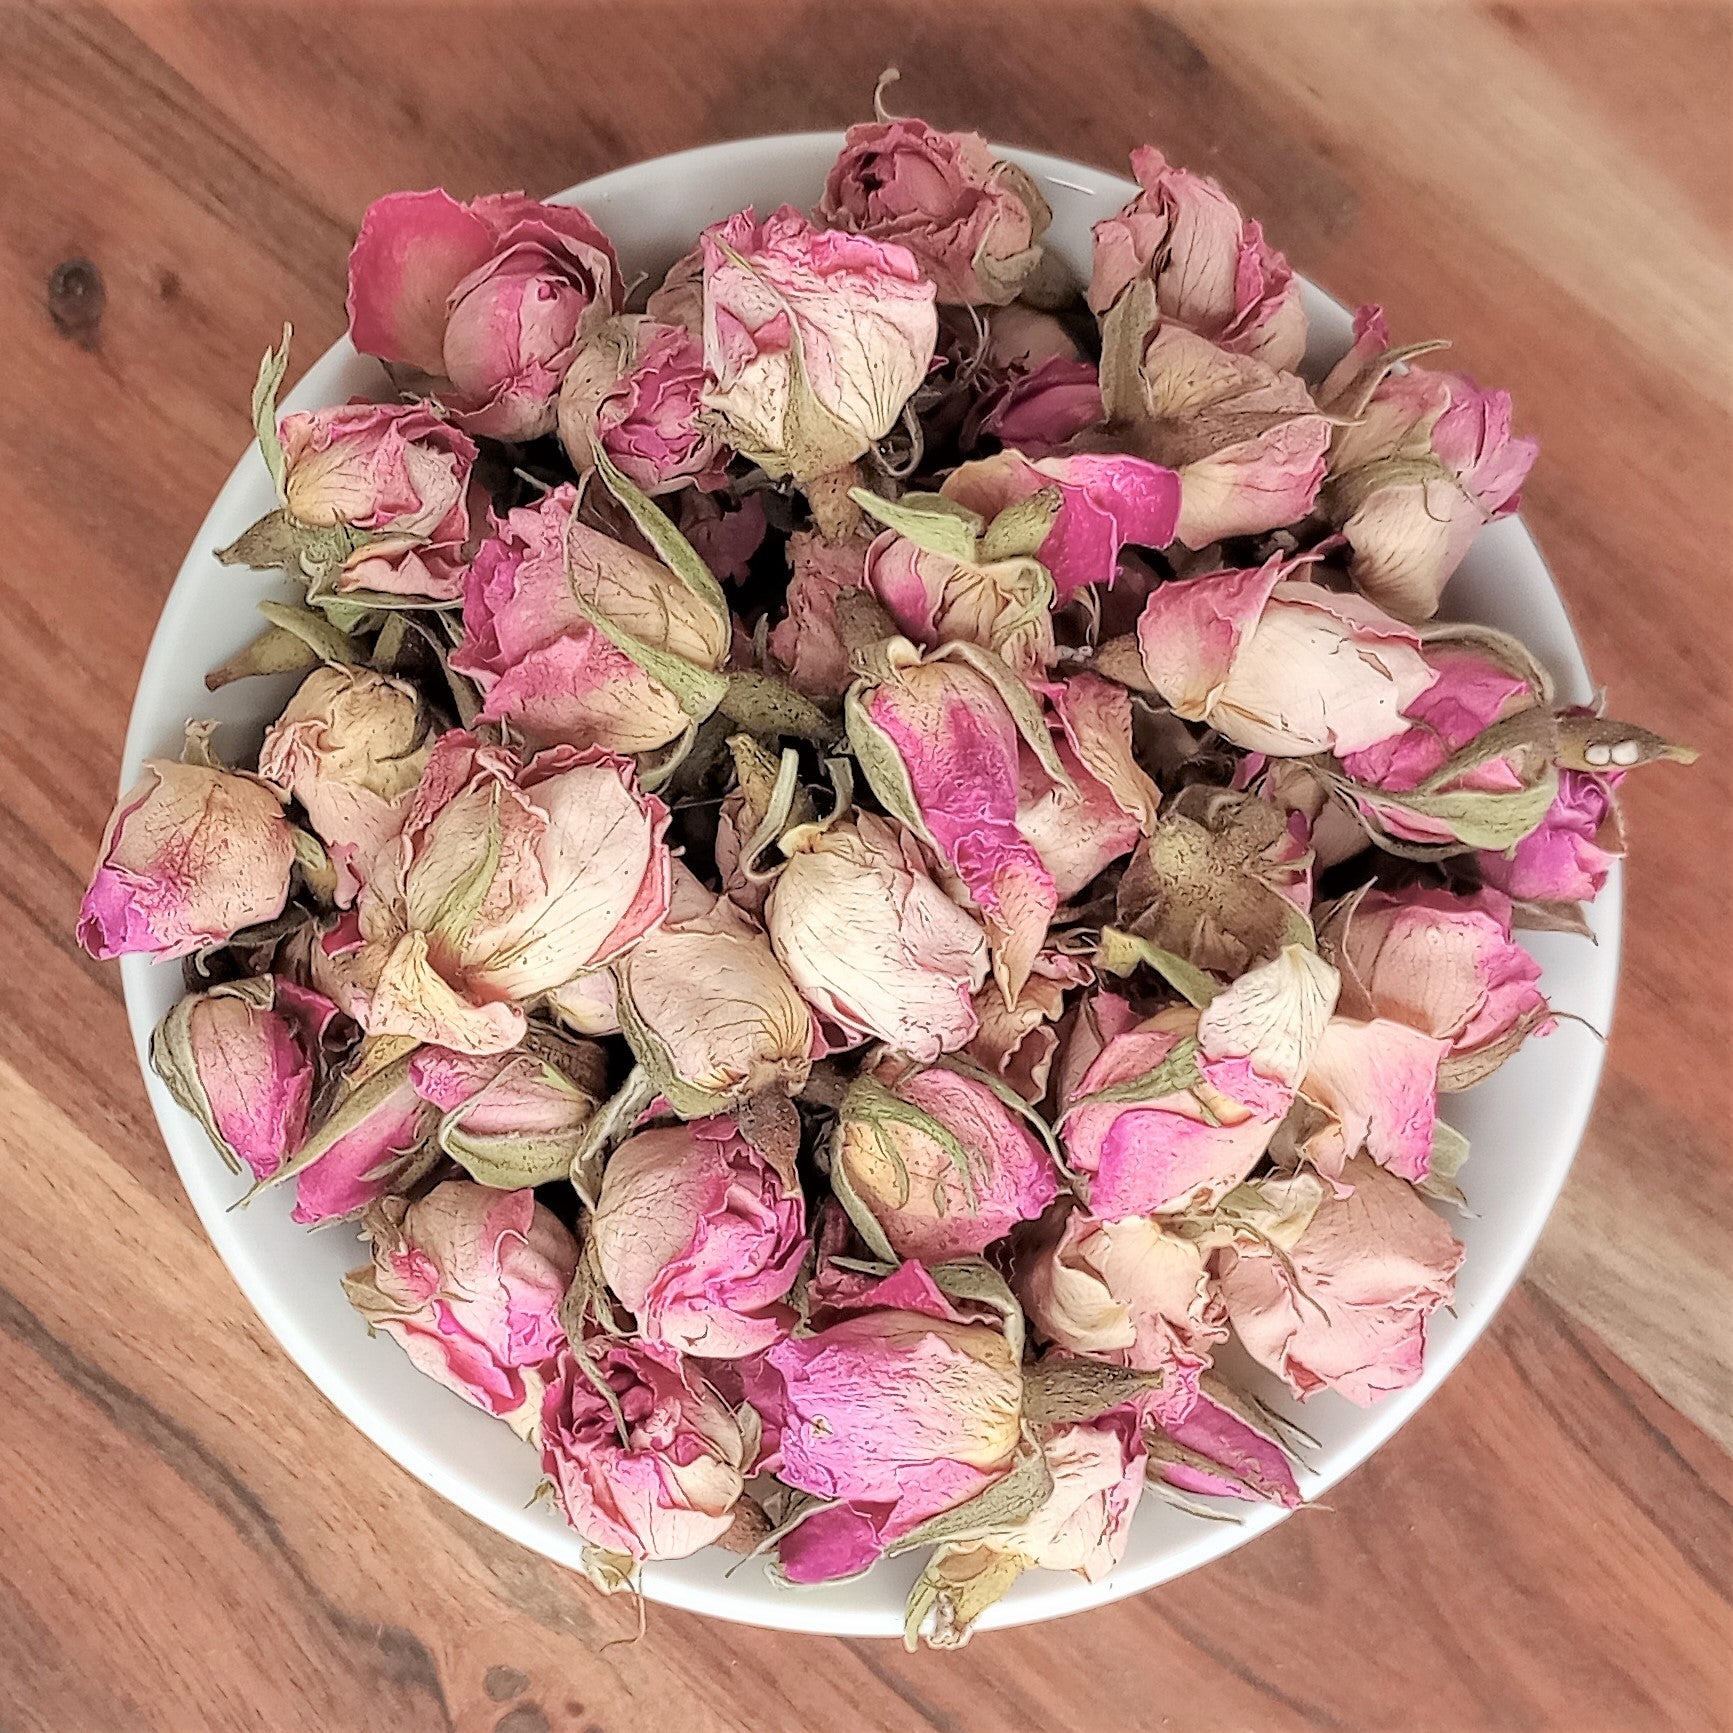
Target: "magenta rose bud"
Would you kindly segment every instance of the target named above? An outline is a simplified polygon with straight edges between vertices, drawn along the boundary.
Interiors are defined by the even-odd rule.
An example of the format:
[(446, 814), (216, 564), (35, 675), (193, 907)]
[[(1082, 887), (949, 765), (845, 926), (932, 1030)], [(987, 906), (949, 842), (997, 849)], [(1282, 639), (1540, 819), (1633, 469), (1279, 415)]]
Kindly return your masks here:
[(337, 579), (338, 590), (380, 592), (444, 601), (458, 594), (472, 531), (471, 478), (477, 450), (470, 438), (422, 405), (375, 404), (358, 400), (342, 406), (283, 416), (278, 429), (285, 462), (285, 511), (295, 523), (309, 530), (347, 529), (358, 533), (358, 545), (345, 557)]
[(1137, 640), (1145, 674), (1179, 716), (1207, 724), (1243, 750), (1278, 756), (1357, 753), (1403, 733), (1409, 725), (1404, 712), (1438, 677), (1423, 657), (1416, 632), (1359, 596), (1335, 592), (1287, 575), (1289, 564), (1277, 555), (1257, 569), (1228, 570), (1161, 585), (1151, 595), (1138, 622)]
[(237, 931), (280, 915), (287, 900), (295, 845), (277, 790), (255, 776), (161, 759), (146, 760), (141, 778), (115, 808), (104, 833), (99, 862), (81, 906), (77, 935), (87, 953), (103, 961), (134, 952), (174, 959), (229, 940)]
[(540, 1416), (544, 1368), (566, 1345), (557, 1313), (577, 1268), (578, 1247), (569, 1230), (527, 1190), (500, 1191), (463, 1181), (446, 1181), (414, 1203), (393, 1196), (370, 1209), (362, 1225), (372, 1244), (373, 1262), (345, 1278), (345, 1292), (371, 1328), (394, 1338), (419, 1370), (533, 1440)]
[(726, 449), (698, 420), (705, 377), (701, 339), (683, 326), (663, 324), (645, 317), (623, 315), (606, 321), (581, 342), (562, 383), (559, 401), (559, 435), (580, 477), (594, 471), (597, 444), (627, 477), (652, 496), (686, 487), (715, 488), (725, 479)]
[(396, 1188), (408, 1177), (433, 1165), (426, 1148), (437, 1122), (437, 1112), (415, 1089), (409, 1057), (383, 1064), (364, 1044), (325, 1115), (292, 1157), (296, 1200), (290, 1219), (307, 1226), (353, 1218)]
[(981, 927), (934, 883), (913, 837), (891, 822), (863, 812), (853, 821), (833, 824), (792, 858), (774, 883), (764, 908), (766, 925), (775, 953), (812, 1008), (848, 1038), (884, 1040), (893, 1050), (927, 1062), (967, 1044), (979, 1028), (971, 998), (988, 974), (988, 947)]
[(1093, 267), (1087, 303), (1098, 314), (1106, 313), (1135, 280), (1152, 282), (1162, 316), (1233, 351), (1259, 358), (1278, 370), (1295, 368), (1306, 350), (1307, 325), (1298, 282), (1284, 257), (1266, 243), (1259, 223), (1246, 220), (1215, 182), (1187, 170), (1171, 167), (1157, 149), (1146, 146), (1132, 152), (1131, 163), (1141, 191), (1117, 216), (1095, 224)]
[(606, 1396), (568, 1350), (552, 1366), (542, 1407), (542, 1462), (560, 1508), (573, 1529), (594, 1548), (635, 1561), (686, 1557), (716, 1540), (730, 1527), (754, 1450), (755, 1425), (746, 1426), (706, 1382), (702, 1368), (659, 1343), (597, 1337), (586, 1346), (607, 1392)]
[(624, 294), (612, 245), (586, 214), (575, 206), (540, 203), (518, 193), (488, 196), (464, 205), (439, 191), (389, 194), (369, 207), (350, 257), (348, 305), (351, 337), (359, 351), (433, 375), (436, 394), (467, 432), (521, 442), (553, 431), (557, 393), (578, 342), (588, 327), (620, 309)]
[(1612, 864), (1623, 850), (1606, 844), (1614, 809), (1614, 790), (1622, 777), (1618, 772), (1597, 774), (1566, 769), (1559, 773), (1558, 790), (1539, 826), (1505, 853), (1482, 851), (1475, 856), (1483, 881), (1514, 899), (1526, 902), (1565, 903), (1592, 901), (1603, 888)]
[(936, 286), (940, 303), (968, 305), (1003, 304), (1013, 301), (1041, 257), (1040, 240), (1050, 221), (1050, 210), (1031, 177), (1016, 165), (997, 159), (980, 134), (939, 132), (920, 119), (898, 119), (852, 126), (827, 179), (819, 214), (827, 224), (906, 247)]
[(1288, 1457), (1279, 1444), (1251, 1420), (1249, 1408), (1218, 1380), (1206, 1373), (1194, 1402), (1182, 1417), (1171, 1417), (1146, 1435), (1150, 1473), (1183, 1492), (1275, 1504), (1292, 1510), (1304, 1502)]
[(1427, 1318), (1451, 1298), (1463, 1248), (1411, 1186), (1366, 1160), (1354, 1160), (1343, 1171), (1348, 1195), (1326, 1197), (1303, 1233), (1281, 1258), (1269, 1246), (1238, 1244), (1221, 1251), (1217, 1286), (1235, 1332), (1252, 1357), (1277, 1374), (1303, 1399), (1328, 1387), (1363, 1407), (1414, 1383), (1421, 1374)]
[(886, 1061), (853, 1088), (843, 1102), (832, 1160), (833, 1184), (854, 1212), (864, 1213), (863, 1231), (875, 1231), (897, 1256), (935, 1263), (982, 1252), (1020, 1222), (1037, 1218), (1058, 1193), (1058, 1173), (1051, 1157), (1026, 1123), (984, 1082), (941, 1066), (919, 1069)]
[(636, 1316), (641, 1336), (685, 1355), (733, 1360), (761, 1353), (786, 1336), (797, 1316), (785, 1302), (807, 1250), (804, 1202), (793, 1173), (781, 1173), (740, 1134), (732, 1120), (718, 1117), (639, 1133), (625, 1142), (608, 1161), (590, 1233), (603, 1275), (622, 1304)]
[(526, 1029), (523, 1005), (585, 973), (609, 964), (665, 918), (670, 892), (671, 859), (663, 838), (669, 815), (660, 801), (639, 791), (631, 763), (604, 753), (557, 747), (528, 758), (455, 729), (438, 739), (399, 834), (379, 855), (357, 908), (372, 979), (355, 1011), (369, 1033), (401, 1035), (473, 1054), (515, 1047)]
[(473, 678), (485, 694), (480, 721), (508, 721), (534, 746), (563, 745), (628, 753), (653, 751), (678, 737), (689, 720), (674, 693), (654, 679), (595, 626), (573, 594), (644, 643), (705, 669), (719, 668), (728, 653), (727, 623), (660, 562), (572, 518), (575, 490), (562, 485), (531, 506), (510, 511), (480, 548), (464, 581), (464, 641), (451, 655), (452, 668)]
[(704, 356), (710, 384), (702, 400), (726, 422), (728, 443), (772, 474), (809, 482), (851, 463), (895, 426), (906, 402), (925, 377), (938, 340), (933, 286), (906, 248), (836, 231), (817, 231), (794, 207), (784, 206), (760, 222), (750, 208), (706, 230), (702, 238), (704, 265)]

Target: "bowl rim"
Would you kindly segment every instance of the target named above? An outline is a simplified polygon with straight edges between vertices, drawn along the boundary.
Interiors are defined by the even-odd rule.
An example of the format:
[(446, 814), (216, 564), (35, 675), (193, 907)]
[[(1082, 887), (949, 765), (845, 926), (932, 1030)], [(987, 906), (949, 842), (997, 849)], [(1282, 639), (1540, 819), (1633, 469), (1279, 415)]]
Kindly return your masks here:
[[(140, 1065), (165, 1145), (208, 1236), (254, 1310), (307, 1378), (367, 1439), (427, 1486), (507, 1537), (570, 1567), (573, 1559), (549, 1537), (560, 1533), (453, 1467), (337, 1366), (234, 1230), (225, 1201), (185, 1149), (187, 1128), (197, 1129), (150, 1070), (147, 1053), (156, 1013), (150, 1004), (152, 959), (130, 955), (121, 960), (125, 1001)], [(1585, 1082), (1565, 1104), (1560, 1129), (1570, 1151), (1502, 1254), (1488, 1293), (1445, 1343), (1429, 1348), (1421, 1380), (1371, 1409), (1355, 1438), (1302, 1480), (1309, 1500), (1317, 1499), (1384, 1445), (1435, 1392), (1484, 1333), (1521, 1273), (1552, 1211), (1592, 1113), (1604, 1060), (1604, 1045), (1594, 1045), (1579, 1068)], [(1191, 1542), (1161, 1547), (1095, 1583), (1056, 1573), (1029, 1573), (1044, 1580), (1039, 1594), (1015, 1592), (980, 1619), (977, 1629), (1004, 1628), (1064, 1616), (1143, 1592), (1246, 1544), (1292, 1513), (1260, 1504), (1245, 1510), (1237, 1527), (1203, 1522)], [(243, 494), (254, 491), (262, 470), (250, 445), (234, 466), (195, 535), (168, 594), (140, 672), (123, 751), (121, 789), (129, 787), (145, 757), (161, 745), (161, 718), (151, 715), (151, 699), (175, 661), (175, 647), (200, 604), (198, 576)], [(897, 1637), (902, 1629), (901, 1605), (842, 1610), (784, 1592), (772, 1603), (651, 1566), (642, 1574), (645, 1599), (733, 1622), (814, 1634)], [(746, 167), (769, 174), (776, 159), (800, 156), (827, 163), (843, 143), (841, 131), (805, 131), (721, 141), (625, 165), (552, 195), (556, 202), (581, 203), (593, 213), (636, 192), (647, 178), (703, 179)], [(1590, 919), (1600, 947), (1594, 985), (1583, 1014), (1606, 1031), (1618, 983), (1622, 922), (1622, 864), (1616, 861)], [(1137, 190), (1125, 177), (1046, 153), (995, 144), (994, 150), (1057, 188), (1124, 201)], [(1590, 679), (1563, 597), (1519, 517), (1490, 527), (1533, 553), (1561, 615), (1564, 636), (1554, 635), (1550, 659), (1567, 697), (1587, 700)], [(306, 369), (283, 402), (284, 411), (327, 403), (320, 379), (356, 355), (345, 334)], [(1345, 319), (1347, 309), (1302, 277), (1309, 310), (1325, 305)]]

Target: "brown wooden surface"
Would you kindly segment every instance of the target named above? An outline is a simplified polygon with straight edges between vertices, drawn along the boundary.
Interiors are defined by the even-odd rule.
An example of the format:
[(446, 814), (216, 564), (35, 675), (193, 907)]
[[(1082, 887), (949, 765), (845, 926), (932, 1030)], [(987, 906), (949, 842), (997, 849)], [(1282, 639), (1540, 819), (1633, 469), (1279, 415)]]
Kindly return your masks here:
[[(1731, 14), (1723, 7), (1412, 4), (1125, 5), (625, 4), (64, 9), (0, 2), (0, 1622), (0, 1730), (350, 1730), (1065, 1729), (1723, 1729), (1733, 1724), (1728, 1093), (1728, 675)], [(70, 928), (109, 802), (134, 678), (179, 557), (247, 437), (246, 394), (261, 348), (290, 316), (302, 363), (341, 331), (344, 253), (366, 201), (397, 185), (547, 191), (640, 157), (728, 136), (847, 123), (889, 61), (904, 68), (898, 106), (1105, 165), (1146, 139), (1225, 180), (1304, 270), (1345, 296), (1383, 299), (1401, 338), (1450, 334), (1457, 363), (1510, 388), (1543, 453), (1527, 502), (1600, 676), (1626, 713), (1721, 755), (1633, 780), (1625, 983), (1600, 1105), (1575, 1175), (1525, 1282), (1441, 1395), (1330, 1500), (1217, 1566), (1104, 1612), (912, 1659), (893, 1646), (765, 1635), (654, 1609), (638, 1644), (632, 1611), (474, 1523), (401, 1473), (322, 1402), (249, 1313), (183, 1199), (133, 1070), (116, 971), (81, 958)]]

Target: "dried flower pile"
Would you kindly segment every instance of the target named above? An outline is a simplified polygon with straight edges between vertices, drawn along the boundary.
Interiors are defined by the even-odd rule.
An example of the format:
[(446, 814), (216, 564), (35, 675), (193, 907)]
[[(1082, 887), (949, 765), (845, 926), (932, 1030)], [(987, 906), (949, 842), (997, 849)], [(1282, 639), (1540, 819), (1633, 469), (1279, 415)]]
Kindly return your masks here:
[(390, 375), (390, 399), (277, 416), (288, 338), (263, 364), (253, 414), (280, 505), (222, 555), (302, 584), (210, 685), (262, 674), (300, 678), (252, 766), (225, 765), (198, 724), (181, 761), (154, 760), (112, 817), (78, 931), (92, 955), (185, 958), (189, 991), (157, 1032), (154, 1065), (235, 1171), (293, 1191), (297, 1221), (358, 1224), (372, 1255), (347, 1281), (354, 1307), (430, 1376), (525, 1437), (604, 1587), (710, 1544), (758, 1552), (789, 1583), (829, 1582), (922, 1548), (907, 1630), (953, 1645), (1023, 1570), (1111, 1571), (1141, 1494), (1298, 1503), (1280, 1423), (1211, 1370), (1229, 1333), (1294, 1392), (1370, 1403), (1412, 1383), (1462, 1254), (1445, 1217), (1466, 1148), (1438, 1111), (1553, 1021), (1515, 927), (1578, 927), (1616, 852), (1616, 789), (1633, 765), (1692, 756), (1640, 729), (1558, 705), (1525, 648), (1490, 629), (1431, 623), (1445, 584), (1481, 525), (1513, 509), (1536, 447), (1512, 435), (1509, 397), (1394, 348), (1376, 307), (1326, 378), (1301, 374), (1307, 320), (1289, 264), (1213, 183), (1139, 150), (1137, 198), (1099, 227), (1086, 289), (1042, 250), (1050, 213), (1034, 181), (975, 135), (885, 118), (851, 130), (814, 210), (741, 211), (702, 233), (635, 313), (609, 238), (574, 205), (401, 192), (370, 207), (350, 261), (350, 334)]

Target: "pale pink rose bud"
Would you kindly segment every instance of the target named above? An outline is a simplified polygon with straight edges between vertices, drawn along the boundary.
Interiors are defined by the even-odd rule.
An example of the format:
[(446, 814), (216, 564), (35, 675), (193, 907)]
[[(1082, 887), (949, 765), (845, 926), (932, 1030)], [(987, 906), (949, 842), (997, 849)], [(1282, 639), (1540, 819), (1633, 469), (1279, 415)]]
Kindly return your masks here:
[(702, 341), (704, 327), (704, 284), (705, 264), (702, 246), (695, 245), (669, 267), (660, 286), (646, 300), (646, 315), (659, 323), (679, 326)]
[(661, 1343), (594, 1337), (585, 1347), (607, 1388), (606, 1396), (569, 1351), (561, 1354), (551, 1371), (542, 1407), (542, 1464), (568, 1523), (593, 1547), (637, 1561), (686, 1557), (717, 1540), (731, 1526), (753, 1450), (748, 1428), (706, 1382), (701, 1364), (690, 1364)]
[(832, 1155), (833, 1180), (869, 1231), (873, 1227), (896, 1255), (933, 1264), (982, 1252), (1020, 1222), (1037, 1218), (1058, 1193), (1058, 1173), (1051, 1157), (1020, 1116), (985, 1083), (940, 1065), (918, 1070), (893, 1061), (882, 1064), (848, 1092), (840, 1112), (838, 1140)]
[(1298, 284), (1284, 256), (1268, 245), (1257, 222), (1246, 220), (1213, 180), (1169, 165), (1157, 149), (1145, 146), (1131, 153), (1132, 168), (1142, 191), (1116, 217), (1095, 224), (1093, 269), (1087, 297), (1091, 310), (1104, 314), (1136, 279), (1153, 282), (1162, 315), (1238, 353), (1257, 356), (1279, 370), (1295, 368), (1306, 350), (1307, 324)]
[(1009, 507), (1048, 490), (1058, 490), (1057, 511), (1035, 554), (1050, 572), (1060, 602), (1089, 585), (1112, 585), (1121, 549), (1127, 544), (1161, 549), (1174, 539), (1182, 488), (1174, 471), (1123, 453), (1089, 453), (1033, 459), (1010, 450), (957, 467), (941, 486), (943, 495), (990, 520)]
[(970, 996), (984, 983), (988, 968), (987, 941), (979, 925), (934, 883), (914, 839), (891, 822), (863, 812), (857, 819), (832, 825), (794, 856), (774, 883), (765, 906), (765, 920), (774, 951), (805, 999), (829, 1023), (855, 1039), (880, 1039), (894, 1050), (927, 1062), (969, 1043), (978, 1027)]
[(1539, 826), (1505, 853), (1482, 851), (1474, 856), (1484, 882), (1512, 898), (1523, 902), (1564, 903), (1592, 901), (1604, 886), (1612, 864), (1623, 852), (1617, 841), (1614, 792), (1623, 775), (1619, 773), (1591, 773), (1565, 769), (1559, 772), (1557, 792)]
[(386, 592), (443, 601), (458, 595), (472, 533), (471, 478), (477, 450), (470, 438), (422, 405), (375, 404), (357, 400), (346, 405), (283, 416), (278, 428), (285, 461), (285, 497), (288, 516), (306, 529), (346, 529), (362, 533), (336, 579), (339, 590)]
[(1347, 1194), (1325, 1198), (1301, 1237), (1279, 1258), (1271, 1246), (1238, 1243), (1219, 1252), (1218, 1289), (1235, 1332), (1252, 1357), (1282, 1377), (1302, 1399), (1328, 1387), (1364, 1407), (1417, 1381), (1422, 1368), (1426, 1320), (1438, 1306), (1449, 1303), (1464, 1249), (1410, 1185), (1368, 1161), (1355, 1159), (1342, 1172)]
[(631, 763), (599, 752), (556, 747), (527, 760), (505, 747), (483, 746), (471, 735), (456, 729), (438, 739), (398, 837), (380, 853), (358, 905), (361, 929), (378, 970), (359, 1017), (370, 1033), (403, 1035), (476, 1054), (515, 1047), (525, 1031), (523, 1004), (619, 957), (665, 917), (672, 865), (663, 837), (669, 815), (659, 799), (639, 793)]
[(646, 317), (623, 315), (605, 321), (582, 340), (567, 372), (559, 396), (559, 435), (580, 477), (594, 470), (596, 442), (617, 467), (647, 494), (655, 495), (690, 486), (713, 489), (723, 482), (727, 455), (719, 440), (699, 424), (700, 396), (705, 379), (701, 339), (681, 325), (665, 325)]
[(268, 1179), (305, 1140), (321, 1037), (337, 1010), (328, 1000), (289, 981), (264, 977), (226, 984), (178, 1001), (152, 1035), (151, 1064), (181, 1105), (199, 1120), (233, 1172), (248, 1169), (256, 1179)]
[(1049, 950), (1039, 955), (1017, 999), (1008, 1007), (995, 982), (976, 994), (974, 1004), (981, 1028), (965, 1050), (967, 1056), (1033, 1106), (1045, 1100), (1053, 1058), (1058, 1048), (1058, 1024), (1064, 1013), (1066, 990), (1089, 984), (1094, 973), (1086, 961)]
[(464, 580), (464, 641), (451, 656), (452, 667), (476, 680), (485, 695), (481, 721), (508, 720), (533, 745), (565, 745), (630, 753), (655, 750), (678, 737), (689, 721), (677, 698), (599, 631), (574, 599), (573, 588), (592, 608), (641, 641), (705, 669), (719, 668), (729, 651), (728, 623), (659, 561), (572, 519), (575, 490), (562, 485), (530, 507), (512, 509), (481, 548)]
[[(1104, 324), (1103, 408), (1140, 456), (1178, 474), (1182, 497), (1174, 539), (1195, 550), (1231, 537), (1259, 534), (1299, 522), (1311, 511), (1325, 477), (1330, 425), (1297, 375), (1279, 370), (1254, 356), (1232, 353), (1176, 323), (1157, 320), (1149, 292), (1131, 291)], [(1091, 433), (1082, 443), (1101, 443), (1105, 436)]]
[(704, 352), (711, 383), (703, 402), (725, 420), (729, 444), (775, 475), (811, 481), (857, 459), (895, 426), (907, 401), (925, 377), (937, 343), (934, 289), (907, 248), (835, 231), (816, 231), (796, 209), (785, 205), (760, 223), (750, 208), (704, 231)]
[(945, 304), (982, 305), (1011, 303), (1041, 258), (1040, 239), (1050, 220), (1050, 210), (1031, 177), (1017, 165), (996, 158), (983, 137), (972, 132), (942, 133), (920, 119), (897, 119), (852, 126), (827, 179), (818, 215), (829, 225), (907, 247)]
[(1277, 1504), (1292, 1510), (1304, 1502), (1292, 1466), (1282, 1447), (1253, 1421), (1249, 1407), (1213, 1375), (1204, 1374), (1196, 1400), (1182, 1417), (1169, 1416), (1165, 1423), (1146, 1432), (1150, 1474), (1181, 1490), (1195, 1494)]
[(569, 1230), (527, 1190), (501, 1191), (462, 1181), (446, 1181), (414, 1203), (395, 1197), (382, 1200), (364, 1217), (363, 1228), (372, 1243), (373, 1263), (350, 1274), (344, 1284), (348, 1297), (372, 1329), (393, 1337), (418, 1369), (532, 1440), (539, 1422), (544, 1369), (567, 1342), (557, 1315), (578, 1263), (578, 1247)]
[(1328, 482), (1319, 502), (1323, 513), (1342, 533), (1352, 550), (1348, 567), (1356, 585), (1381, 605), (1406, 619), (1423, 620), (1436, 613), (1443, 588), (1483, 526), (1518, 509), (1521, 486), (1538, 453), (1535, 440), (1512, 438), (1510, 394), (1481, 388), (1468, 376), (1416, 367), (1390, 372), (1388, 335), (1381, 309), (1363, 306), (1356, 315), (1356, 345), (1323, 386), (1319, 401), (1345, 415), (1332, 437)]
[(1279, 756), (1358, 752), (1406, 731), (1405, 711), (1437, 678), (1421, 654), (1417, 633), (1357, 595), (1340, 593), (1285, 575), (1291, 566), (1278, 555), (1257, 569), (1226, 570), (1162, 585), (1149, 597), (1136, 632), (1144, 672), (1179, 716), (1207, 724), (1242, 749)]
[(409, 797), (418, 783), (427, 758), (426, 727), (414, 687), (364, 668), (321, 666), (308, 675), (265, 736), (258, 763), (261, 776), (299, 803), (337, 870), (337, 904), (344, 908), (354, 901), (375, 853), (399, 831)]
[(624, 291), (612, 245), (586, 214), (575, 206), (540, 203), (517, 193), (488, 196), (463, 205), (438, 190), (390, 194), (370, 205), (350, 257), (348, 305), (351, 338), (359, 351), (433, 375), (436, 394), (468, 432), (519, 442), (552, 432), (560, 383), (583, 331), (621, 306)]
[(1164, 1374), (1162, 1385), (1148, 1396), (1154, 1414), (1182, 1416), (1196, 1399), (1200, 1379), (1210, 1366), (1215, 1346), (1228, 1335), (1225, 1314), (1211, 1288), (1204, 1249), (1166, 1228), (1157, 1216), (1137, 1215), (1114, 1221), (1099, 1221), (1074, 1204), (1061, 1202), (1017, 1248), (1015, 1288), (1037, 1335), (1068, 1352)]
[(815, 1033), (812, 1014), (760, 927), (727, 899), (711, 892), (678, 867), (675, 900), (666, 921), (616, 966), (623, 1025), (634, 1050), (669, 1105), (684, 1115), (712, 1112), (770, 1089), (797, 1094), (809, 1075)]
[(842, 590), (862, 587), (869, 543), (862, 538), (834, 544), (813, 531), (796, 531), (788, 540), (790, 576), (786, 594), (786, 615), (769, 633), (769, 651), (798, 691), (815, 698), (841, 697), (853, 678), (849, 656), (836, 617), (836, 599)]
[(1394, 1019), (1449, 1045), (1448, 1061), (1459, 1071), (1479, 1059), (1465, 1074), (1476, 1078), (1500, 1063), (1526, 1034), (1550, 1030), (1539, 963), (1511, 938), (1509, 899), (1492, 889), (1465, 896), (1436, 888), (1412, 887), (1393, 893), (1376, 891), (1338, 905), (1319, 930), (1320, 948), (1342, 973), (1340, 1008), (1345, 1017)]
[(780, 1438), (774, 1473), (787, 1485), (839, 1503), (815, 1513), (783, 1539), (779, 1551), (783, 1569), (793, 1581), (821, 1581), (859, 1571), (925, 1520), (968, 1500), (1010, 1471), (1021, 1434), (1022, 1377), (1002, 1330), (965, 1320), (932, 1287), (919, 1263), (909, 1263), (903, 1283), (921, 1309), (869, 1309), (845, 1316), (810, 1335), (788, 1337), (766, 1356), (775, 1381), (766, 1392), (766, 1427)]
[(1348, 1162), (1362, 1152), (1406, 1181), (1418, 1182), (1429, 1175), (1438, 1116), (1439, 1071), (1451, 1045), (1403, 1022), (1377, 1017), (1367, 1020), (1333, 1016), (1313, 1050), (1300, 1091), (1319, 1119), (1299, 1140), (1298, 1151), (1327, 1177), (1339, 1181)]
[(83, 900), (77, 930), (79, 942), (91, 956), (105, 960), (134, 952), (174, 959), (226, 941), (238, 931), (281, 914), (287, 899), (295, 845), (278, 791), (255, 776), (161, 759), (146, 760), (140, 780), (118, 803), (105, 828), (98, 865)]
[(794, 1175), (782, 1173), (739, 1133), (732, 1119), (718, 1117), (637, 1133), (608, 1160), (590, 1232), (603, 1275), (622, 1304), (635, 1315), (641, 1335), (686, 1355), (731, 1360), (759, 1353), (785, 1337), (796, 1318), (786, 1301), (807, 1250), (804, 1202)]

